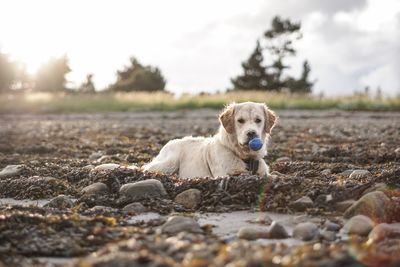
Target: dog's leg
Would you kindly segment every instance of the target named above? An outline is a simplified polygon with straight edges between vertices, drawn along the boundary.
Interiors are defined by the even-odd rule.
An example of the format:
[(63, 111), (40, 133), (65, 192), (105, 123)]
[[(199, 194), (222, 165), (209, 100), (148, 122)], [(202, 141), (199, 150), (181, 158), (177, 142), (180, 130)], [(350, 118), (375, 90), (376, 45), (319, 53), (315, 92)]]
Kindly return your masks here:
[(259, 165), (258, 169), (257, 174), (261, 176), (268, 175), (269, 175), (269, 167), (263, 159), (260, 159), (259, 161)]
[(180, 140), (172, 140), (165, 145), (161, 150), (157, 156), (149, 163), (143, 166), (142, 169), (146, 171), (154, 172), (158, 172), (166, 174), (176, 174), (179, 170), (179, 166), (180, 148), (176, 141)]

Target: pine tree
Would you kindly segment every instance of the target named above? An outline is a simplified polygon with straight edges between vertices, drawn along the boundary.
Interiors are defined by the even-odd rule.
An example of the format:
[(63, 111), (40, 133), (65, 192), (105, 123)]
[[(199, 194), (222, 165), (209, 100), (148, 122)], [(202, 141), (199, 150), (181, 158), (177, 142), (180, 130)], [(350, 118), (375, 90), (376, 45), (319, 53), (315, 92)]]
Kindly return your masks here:
[(256, 46), (256, 47), (248, 59), (248, 60), (242, 63), (243, 74), (235, 78), (231, 79), (234, 89), (241, 90), (256, 90), (265, 89), (267, 85), (268, 81), (266, 69), (263, 65), (264, 58), (262, 53), (262, 49), (258, 40)]

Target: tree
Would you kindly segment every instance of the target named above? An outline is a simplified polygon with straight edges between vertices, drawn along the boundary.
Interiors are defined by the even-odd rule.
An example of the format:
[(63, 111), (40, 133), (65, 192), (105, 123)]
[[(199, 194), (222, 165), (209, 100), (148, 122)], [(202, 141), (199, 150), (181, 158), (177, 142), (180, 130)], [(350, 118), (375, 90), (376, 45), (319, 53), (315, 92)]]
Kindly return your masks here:
[(252, 90), (265, 88), (268, 82), (268, 76), (266, 72), (266, 67), (263, 66), (263, 62), (264, 58), (262, 53), (262, 49), (258, 40), (256, 46), (256, 47), (248, 59), (248, 60), (242, 63), (243, 73), (244, 74), (232, 79), (230, 79), (235, 89), (244, 90)]
[(314, 83), (309, 81), (309, 75), (311, 71), (310, 65), (309, 64), (307, 60), (303, 62), (303, 66), (302, 73), (300, 79), (294, 79), (289, 77), (286, 82), (288, 88), (294, 93), (311, 93), (312, 89)]
[(93, 74), (88, 74), (86, 77), (86, 81), (78, 88), (79, 92), (86, 93), (95, 93), (95, 88), (94, 84), (92, 80), (93, 78)]
[(9, 60), (9, 58), (7, 55), (0, 52), (0, 92), (5, 92), (11, 89), (12, 84), (14, 83), (17, 77), (17, 72), (15, 64)]
[(115, 84), (111, 85), (110, 89), (116, 91), (147, 91), (151, 92), (158, 91), (163, 91), (165, 88), (166, 82), (159, 68), (150, 66), (145, 66), (140, 63), (136, 58), (132, 57), (130, 60), (130, 65), (125, 67), (122, 71), (117, 71), (117, 80)]
[(71, 70), (68, 64), (68, 60), (66, 56), (59, 58), (51, 58), (48, 62), (41, 66), (36, 75), (35, 84), (34, 89), (37, 91), (58, 92), (62, 91), (66, 89), (66, 76)]

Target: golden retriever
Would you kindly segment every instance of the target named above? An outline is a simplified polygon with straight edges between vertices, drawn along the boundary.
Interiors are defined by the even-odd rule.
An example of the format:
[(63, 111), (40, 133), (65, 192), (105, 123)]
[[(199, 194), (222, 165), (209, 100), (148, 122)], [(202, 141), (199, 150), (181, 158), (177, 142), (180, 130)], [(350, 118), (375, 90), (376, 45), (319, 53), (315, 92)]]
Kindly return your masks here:
[[(153, 172), (159, 172), (167, 174), (178, 174), (180, 178), (209, 177), (215, 177), (240, 174), (248, 172), (262, 176), (269, 173), (269, 168), (263, 159), (267, 152), (266, 145), (272, 129), (275, 124), (277, 119), (274, 113), (263, 103), (246, 102), (237, 104), (233, 103), (226, 107), (219, 117), (221, 125), (217, 134), (211, 137), (185, 137), (181, 139), (175, 139), (168, 142), (153, 160), (142, 167), (143, 170)], [(257, 151), (249, 150), (249, 141), (255, 137), (259, 137), (263, 142), (262, 148)]]

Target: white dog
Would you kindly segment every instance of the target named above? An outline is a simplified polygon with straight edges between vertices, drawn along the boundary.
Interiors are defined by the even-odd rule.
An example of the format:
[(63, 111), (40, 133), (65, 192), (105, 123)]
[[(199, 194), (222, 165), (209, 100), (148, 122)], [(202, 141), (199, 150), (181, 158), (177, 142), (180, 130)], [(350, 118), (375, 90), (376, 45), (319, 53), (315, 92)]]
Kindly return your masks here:
[[(226, 107), (219, 117), (221, 125), (217, 134), (212, 137), (186, 137), (182, 139), (177, 139), (169, 141), (161, 150), (159, 154), (149, 163), (143, 166), (143, 170), (168, 174), (178, 174), (180, 178), (209, 177), (214, 177), (232, 175), (249, 172), (260, 175), (264, 175), (269, 173), (269, 168), (263, 159), (267, 152), (266, 146), (270, 133), (276, 122), (276, 117), (273, 111), (269, 110), (265, 104), (261, 103), (246, 102), (238, 104), (234, 103)], [(255, 137), (260, 137), (263, 141), (263, 145), (261, 149), (257, 151), (250, 150), (248, 146), (249, 141)]]

